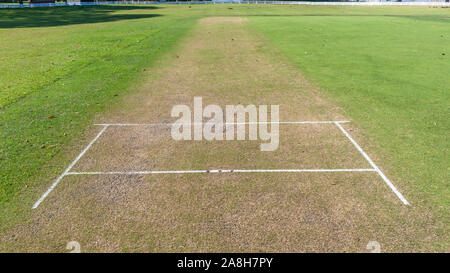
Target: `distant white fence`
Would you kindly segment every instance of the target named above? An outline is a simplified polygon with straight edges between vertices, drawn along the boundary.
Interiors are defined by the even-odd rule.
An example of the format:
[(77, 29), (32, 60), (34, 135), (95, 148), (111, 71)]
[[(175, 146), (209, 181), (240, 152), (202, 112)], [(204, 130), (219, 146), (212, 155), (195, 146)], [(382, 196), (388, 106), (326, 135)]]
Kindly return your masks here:
[(214, 0), (212, 1), (198, 1), (176, 2), (139, 1), (118, 1), (96, 2), (49, 3), (23, 4), (24, 5), (14, 4), (0, 4), (0, 8), (15, 8), (38, 7), (51, 7), (74, 6), (112, 5), (146, 5), (169, 4), (187, 4), (191, 5), (196, 4), (258, 4), (269, 4), (292, 5), (324, 5), (347, 6), (445, 6), (450, 7), (450, 3), (441, 1), (439, 2), (366, 2), (318, 2), (296, 1), (250, 1), (228, 0)]

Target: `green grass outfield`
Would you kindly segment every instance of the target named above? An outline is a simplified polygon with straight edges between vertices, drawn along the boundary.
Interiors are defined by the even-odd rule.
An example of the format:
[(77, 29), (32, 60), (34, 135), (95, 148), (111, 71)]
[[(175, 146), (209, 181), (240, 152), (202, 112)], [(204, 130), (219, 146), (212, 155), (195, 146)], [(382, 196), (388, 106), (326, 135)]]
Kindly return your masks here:
[(31, 190), (35, 186), (48, 183), (64, 169), (73, 156), (61, 151), (70, 146), (71, 141), (82, 137), (84, 128), (88, 127), (94, 114), (103, 111), (118, 101), (143, 74), (144, 68), (149, 66), (159, 56), (171, 48), (199, 17), (191, 16), (178, 16), (179, 10), (145, 6), (132, 7), (100, 6), (98, 7), (73, 7), (18, 9), (0, 10), (0, 113), (0, 195), (1, 223), (13, 222), (26, 214), (27, 208), (40, 193)]
[(448, 155), (450, 124), (448, 117), (450, 113), (450, 9), (421, 7), (346, 7), (251, 5), (160, 5), (156, 6), (116, 6), (10, 9), (0, 10), (0, 204), (1, 223), (10, 223), (24, 215), (41, 192), (34, 190), (38, 186), (47, 185), (74, 159), (65, 152), (90, 124), (94, 114), (104, 111), (113, 106), (143, 78), (144, 68), (149, 67), (158, 57), (172, 49), (194, 24), (197, 19), (207, 16), (248, 16), (252, 29), (259, 32), (292, 62), (331, 99), (341, 106), (372, 142), (363, 144), (370, 151), (389, 159), (389, 166), (384, 165), (393, 181), (401, 181), (402, 190), (412, 203), (428, 207), (437, 214), (447, 216), (450, 203), (448, 184), (449, 178)]
[(394, 173), (397, 180), (401, 179), (404, 192), (412, 198), (415, 204), (421, 203), (448, 212), (450, 201), (449, 181), (450, 91), (450, 11), (433, 14), (434, 10), (429, 8), (407, 9), (397, 15), (389, 14), (378, 16), (376, 12), (366, 16), (346, 14), (317, 16), (313, 14), (301, 16), (251, 17), (251, 21), (255, 28), (263, 33), (268, 40), (298, 66), (303, 73), (346, 110), (347, 114), (363, 128), (373, 143), (364, 143), (368, 150), (379, 153), (390, 159), (383, 167)]

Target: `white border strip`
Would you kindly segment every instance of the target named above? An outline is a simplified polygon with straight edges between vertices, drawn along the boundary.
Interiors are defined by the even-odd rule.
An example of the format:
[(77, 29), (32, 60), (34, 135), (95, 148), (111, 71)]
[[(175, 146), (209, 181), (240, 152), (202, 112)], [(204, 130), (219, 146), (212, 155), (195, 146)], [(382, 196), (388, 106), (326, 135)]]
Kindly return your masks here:
[(334, 123), (352, 143), (356, 148), (363, 156), (376, 171), (381, 177), (384, 181), (404, 204), (406, 205), (410, 205), (409, 203), (404, 197), (392, 183), (383, 173), (376, 165), (371, 159), (362, 149), (357, 143), (341, 125), (337, 122)]
[[(324, 124), (347, 123), (351, 121), (345, 120), (342, 121), (297, 121), (275, 122), (235, 122), (231, 123), (227, 122), (223, 123), (223, 125), (237, 125), (260, 124)], [(175, 124), (180, 125), (188, 125), (205, 124), (203, 123), (172, 123), (168, 122), (166, 123), (162, 122), (164, 123), (105, 123), (95, 124), (93, 125), (100, 126), (170, 126)]]
[(66, 175), (135, 175), (158, 174), (184, 174), (207, 173), (289, 173), (312, 172), (376, 172), (376, 169), (252, 169), (214, 169), (210, 170), (184, 170), (162, 171), (122, 171), (100, 172), (67, 172)]
[(62, 179), (63, 177), (67, 175), (72, 168), (81, 158), (87, 151), (97, 140), (104, 132), (108, 127), (108, 125), (105, 125), (97, 135), (76, 158), (67, 168), (56, 180), (48, 189), (39, 199), (32, 207), (32, 209), (36, 209), (45, 199), (53, 190), (59, 183)]

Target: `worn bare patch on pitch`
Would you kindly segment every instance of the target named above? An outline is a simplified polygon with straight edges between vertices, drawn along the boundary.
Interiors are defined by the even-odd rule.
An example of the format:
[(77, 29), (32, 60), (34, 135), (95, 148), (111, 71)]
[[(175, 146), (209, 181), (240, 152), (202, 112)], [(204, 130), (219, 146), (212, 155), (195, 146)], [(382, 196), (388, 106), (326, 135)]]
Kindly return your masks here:
[[(56, 189), (54, 194), (26, 227), (15, 232), (15, 239), (30, 251), (65, 251), (65, 244), (72, 240), (78, 241), (85, 252), (96, 251), (116, 252), (127, 251), (194, 252), (211, 251), (215, 252), (262, 251), (281, 252), (366, 251), (365, 247), (368, 241), (377, 240), (382, 246), (382, 251), (408, 251), (413, 249), (415, 241), (432, 236), (429, 228), (431, 219), (398, 205), (390, 192), (384, 191), (377, 176), (371, 173), (305, 174), (265, 174), (192, 174), (135, 176), (115, 175), (70, 176), (66, 178), (65, 185)], [(416, 231), (416, 225), (424, 226), (424, 230)]]
[(111, 126), (72, 169), (73, 172), (145, 171), (156, 170), (160, 171), (171, 170), (243, 169), (358, 169), (371, 168), (368, 163), (334, 124), (309, 124), (303, 125), (288, 124), (280, 126), (279, 148), (271, 152), (264, 152), (260, 150), (261, 140), (225, 141), (176, 141), (171, 138), (169, 126)]
[(277, 54), (261, 40), (249, 33), (245, 26), (246, 19), (220, 17), (201, 19), (192, 34), (185, 42), (180, 50), (161, 60), (156, 69), (149, 71), (149, 80), (145, 85), (138, 87), (139, 91), (126, 98), (120, 108), (110, 112), (107, 116), (102, 115), (97, 118), (98, 123), (133, 123), (166, 122), (171, 121), (170, 112), (173, 106), (179, 104), (185, 104), (192, 108), (194, 96), (202, 96), (203, 104), (234, 105), (242, 104), (267, 105), (280, 105), (280, 121), (319, 120), (343, 120), (336, 106), (329, 103), (320, 97), (315, 87), (308, 82), (291, 64)]

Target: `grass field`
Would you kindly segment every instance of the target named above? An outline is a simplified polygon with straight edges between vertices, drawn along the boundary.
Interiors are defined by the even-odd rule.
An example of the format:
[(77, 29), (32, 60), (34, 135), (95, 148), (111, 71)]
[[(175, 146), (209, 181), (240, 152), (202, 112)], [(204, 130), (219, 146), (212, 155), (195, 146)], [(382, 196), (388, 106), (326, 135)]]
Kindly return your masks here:
[[(145, 121), (161, 114), (137, 104), (144, 98), (135, 91), (155, 73), (159, 75), (152, 79), (152, 109), (168, 110), (174, 101), (153, 90), (164, 90), (166, 82), (177, 81), (176, 76), (166, 78), (174, 69), (185, 82), (187, 76), (211, 79), (205, 82), (189, 81), (175, 88), (189, 87), (200, 90), (214, 86), (210, 93), (229, 101), (256, 99), (258, 91), (253, 88), (267, 89), (266, 99), (278, 97), (272, 90), (284, 90), (288, 100), (297, 96), (289, 81), (298, 78), (293, 71), (297, 68), (308, 80), (307, 88), (315, 89), (332, 104), (337, 104), (358, 130), (352, 132), (414, 205), (411, 213), (378, 204), (361, 189), (352, 190), (352, 194), (361, 194), (373, 205), (381, 207), (389, 221), (364, 226), (369, 230), (381, 225), (399, 228), (414, 228), (433, 233), (428, 236), (406, 230), (397, 232), (427, 239), (405, 239), (405, 243), (398, 242), (390, 250), (448, 250), (448, 211), (450, 203), (448, 184), (448, 151), (450, 90), (449, 63), (450, 46), (449, 9), (421, 7), (312, 7), (249, 5), (186, 6), (161, 6), (132, 7), (112, 6), (0, 10), (0, 118), (0, 190), (1, 227), (3, 231), (30, 217), (30, 207), (52, 180), (59, 175), (81, 149), (91, 135), (90, 126), (95, 116)], [(244, 25), (253, 36), (241, 45), (242, 55), (227, 46), (222, 50), (237, 57), (231, 61), (242, 62), (242, 67), (223, 61), (224, 56), (211, 50), (219, 46), (204, 37), (204, 44), (184, 42), (193, 51), (179, 51), (178, 46), (185, 37), (201, 37), (191, 31), (199, 18), (215, 16), (246, 18)], [(289, 109), (283, 119), (289, 119), (288, 112), (297, 117), (328, 117), (327, 109), (299, 91), (300, 101), (296, 102), (307, 110), (297, 109), (287, 101), (279, 101)], [(269, 181), (268, 186), (256, 190), (247, 185), (248, 192), (221, 183), (225, 192), (235, 190), (257, 203), (257, 195), (271, 187), (279, 194), (294, 187), (288, 177), (284, 186), (275, 186), (276, 176), (256, 180)], [(230, 94), (214, 73), (191, 71), (197, 65), (204, 70), (215, 71), (215, 60), (229, 70), (223, 73), (235, 81), (239, 89)], [(246, 40), (246, 32), (234, 31), (219, 22), (218, 27), (199, 28), (215, 34), (225, 45), (229, 38)], [(121, 249), (127, 251), (175, 249), (168, 245), (162, 246), (153, 237), (145, 239), (150, 249), (133, 248), (132, 242), (139, 239), (128, 237)], [(176, 50), (187, 55), (185, 67), (166, 66), (166, 56), (174, 56)], [(186, 154), (197, 153), (196, 169), (215, 158), (202, 157), (207, 151), (186, 149)], [(249, 240), (249, 248), (242, 249), (277, 251), (276, 244), (263, 247)], [(267, 58), (265, 70), (247, 62), (254, 57)], [(79, 189), (61, 189), (61, 196), (52, 205), (66, 198)], [(232, 152), (246, 149), (239, 146), (225, 153), (224, 161), (238, 158)], [(90, 249), (117, 251), (118, 247), (105, 243)], [(278, 61), (297, 67), (285, 71), (274, 63)], [(269, 167), (279, 164), (281, 156), (266, 160)], [(293, 75), (277, 81), (265, 74)], [(142, 220), (137, 226), (146, 224), (164, 230), (159, 224)], [(6, 249), (23, 248), (9, 239)], [(231, 72), (238, 71), (248, 82), (243, 83)], [(215, 249), (230, 251), (233, 242), (222, 247), (217, 245)], [(352, 251), (353, 237), (342, 239), (349, 244), (347, 250)], [(274, 196), (266, 196), (269, 204), (278, 204)], [(80, 236), (94, 241), (96, 232)], [(189, 221), (195, 221), (199, 216), (188, 211)], [(284, 202), (286, 218), (293, 213)], [(283, 196), (292, 203), (299, 202), (292, 196)], [(234, 203), (230, 201), (224, 207), (233, 210)], [(208, 249), (208, 238), (199, 249)], [(82, 181), (78, 183), (89, 188), (91, 182)], [(195, 95), (195, 91), (186, 91), (182, 96)], [(188, 202), (189, 196), (182, 195), (181, 202)], [(188, 185), (193, 178), (181, 177)], [(57, 249), (60, 238), (50, 245)], [(188, 62), (196, 59), (205, 61), (198, 64)], [(124, 222), (122, 228), (131, 227), (132, 223)], [(161, 157), (172, 158), (167, 150)], [(255, 158), (255, 163), (265, 163), (263, 159)], [(164, 67), (165, 74), (160, 75), (159, 67)], [(137, 209), (140, 205), (132, 203), (129, 207)], [(185, 250), (196, 251), (195, 244)], [(54, 227), (55, 233), (61, 232), (61, 227)], [(293, 245), (283, 250), (297, 250)], [(219, 153), (224, 147), (212, 148)], [(198, 201), (199, 207), (209, 201)], [(163, 196), (171, 196), (160, 188)], [(266, 43), (251, 42), (253, 38)], [(253, 57), (251, 48), (259, 53)], [(177, 182), (167, 178), (169, 185)], [(98, 210), (108, 213), (104, 206)], [(245, 95), (238, 93), (252, 89)], [(152, 196), (161, 203), (160, 196)], [(196, 238), (201, 243), (203, 234)], [(311, 246), (312, 252), (320, 248)], [(325, 234), (318, 230), (316, 236)], [(140, 197), (135, 191), (131, 196)], [(313, 163), (321, 160), (312, 158)]]
[[(372, 150), (381, 151), (390, 158), (389, 167), (406, 183), (413, 180), (412, 190), (419, 194), (415, 201), (447, 211), (449, 206), (449, 140), (450, 124), (449, 120), (450, 94), (449, 59), (450, 45), (449, 12), (439, 15), (413, 14), (404, 12), (405, 14), (382, 16), (291, 16), (271, 18), (253, 18), (252, 23), (261, 32), (308, 76), (318, 84), (347, 111), (376, 143)], [(430, 202), (425, 196), (432, 197), (434, 201)]]
[(0, 23), (1, 42), (0, 50), (7, 53), (0, 56), (0, 96), (1, 118), (0, 149), (1, 166), (0, 179), (1, 183), (0, 202), (3, 209), (22, 190), (45, 181), (66, 164), (54, 159), (58, 155), (64, 157), (60, 152), (72, 139), (81, 136), (81, 130), (89, 124), (93, 114), (104, 110), (120, 96), (124, 95), (133, 80), (137, 80), (147, 66), (164, 52), (171, 48), (174, 44), (195, 22), (196, 17), (159, 16), (154, 7), (84, 7), (80, 8), (54, 8), (7, 10), (1, 10)]

